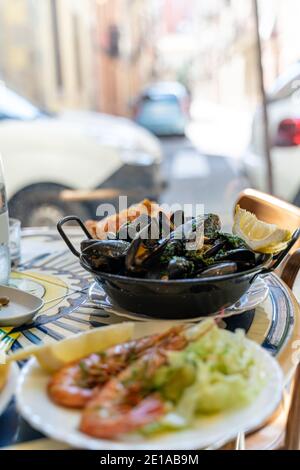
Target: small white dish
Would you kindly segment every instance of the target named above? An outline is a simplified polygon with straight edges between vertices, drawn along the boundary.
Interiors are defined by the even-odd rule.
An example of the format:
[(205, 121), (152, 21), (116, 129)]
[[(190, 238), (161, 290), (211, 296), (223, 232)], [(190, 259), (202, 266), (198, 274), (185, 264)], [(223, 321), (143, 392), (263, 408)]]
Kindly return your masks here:
[(15, 288), (6, 286), (0, 285), (0, 297), (8, 297), (10, 301), (8, 305), (0, 308), (0, 326), (12, 326), (16, 327), (27, 323), (32, 320), (34, 316), (44, 305), (44, 301), (36, 296)]
[(10, 365), (10, 370), (9, 370), (5, 386), (4, 387), (0, 392), (0, 416), (5, 410), (13, 396), (17, 385), (17, 381), (19, 373), (19, 369), (17, 365), (17, 364), (14, 363)]

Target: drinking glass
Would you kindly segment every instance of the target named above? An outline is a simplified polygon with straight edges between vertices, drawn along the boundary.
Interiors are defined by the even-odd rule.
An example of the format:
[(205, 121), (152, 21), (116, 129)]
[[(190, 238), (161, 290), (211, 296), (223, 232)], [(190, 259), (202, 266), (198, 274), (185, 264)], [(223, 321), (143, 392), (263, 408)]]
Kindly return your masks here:
[(6, 244), (0, 244), (0, 284), (3, 285), (8, 285), (11, 269), (10, 259), (9, 248)]
[(10, 273), (10, 266), (9, 243), (9, 239), (8, 216), (8, 210), (6, 192), (4, 176), (1, 155), (0, 158), (0, 284), (8, 284), (9, 277)]
[(21, 224), (20, 220), (12, 218), (9, 218), (9, 240), (10, 256), (11, 264), (12, 266), (16, 266), (19, 264), (21, 256)]

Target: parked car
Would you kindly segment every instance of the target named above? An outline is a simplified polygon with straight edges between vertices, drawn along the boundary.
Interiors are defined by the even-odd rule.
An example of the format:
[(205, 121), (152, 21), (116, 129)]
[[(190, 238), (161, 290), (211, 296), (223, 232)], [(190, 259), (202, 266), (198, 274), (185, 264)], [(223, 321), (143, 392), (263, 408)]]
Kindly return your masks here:
[[(10, 214), (21, 219), (24, 225), (32, 226), (37, 225), (52, 224), (66, 214), (75, 213), (84, 218), (95, 217), (96, 208), (100, 202), (94, 190), (101, 188), (112, 188), (125, 195), (130, 193), (129, 203), (145, 197), (158, 198), (161, 187), (161, 174), (160, 170), (162, 154), (160, 143), (154, 136), (128, 119), (91, 112), (69, 112), (57, 115), (48, 115), (4, 86), (0, 86), (0, 153), (3, 159), (8, 193)], [(63, 201), (60, 196), (65, 189), (73, 190), (75, 196)], [(77, 190), (88, 190), (81, 199), (82, 193)], [(115, 199), (109, 200), (103, 202), (115, 202)]]
[(136, 122), (158, 136), (181, 135), (185, 134), (185, 128), (189, 119), (190, 101), (190, 97), (186, 88), (181, 84), (177, 82), (159, 82), (145, 88), (137, 99), (134, 109), (134, 118)]
[[(282, 75), (277, 80), (268, 94), (268, 109), (270, 124), (270, 136), (272, 147), (271, 155), (274, 178), (274, 191), (277, 196), (294, 203), (300, 206), (300, 92), (300, 61), (292, 66)], [(264, 150), (263, 119), (262, 110), (259, 106), (254, 115), (251, 141), (243, 160), (244, 167), (252, 186), (263, 191), (267, 191), (267, 167), (264, 155)]]

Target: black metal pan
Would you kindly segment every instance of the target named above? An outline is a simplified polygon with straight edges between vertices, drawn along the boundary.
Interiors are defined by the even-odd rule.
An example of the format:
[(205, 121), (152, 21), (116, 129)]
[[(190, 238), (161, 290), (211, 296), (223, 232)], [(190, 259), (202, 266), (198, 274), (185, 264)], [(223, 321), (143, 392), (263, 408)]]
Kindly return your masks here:
[(259, 265), (247, 271), (210, 277), (176, 280), (153, 280), (105, 273), (94, 270), (87, 264), (66, 234), (63, 228), (64, 224), (70, 221), (77, 222), (82, 229), (87, 238), (92, 238), (82, 221), (73, 215), (61, 220), (57, 226), (59, 233), (73, 254), (79, 258), (81, 265), (86, 271), (90, 272), (111, 299), (113, 304), (129, 311), (150, 316), (154, 319), (174, 319), (195, 318), (201, 316), (210, 316), (236, 303), (248, 290), (258, 275), (263, 275), (273, 272), (284, 260), (300, 236), (300, 227), (294, 234), (286, 249), (276, 256), (268, 255), (263, 256)]

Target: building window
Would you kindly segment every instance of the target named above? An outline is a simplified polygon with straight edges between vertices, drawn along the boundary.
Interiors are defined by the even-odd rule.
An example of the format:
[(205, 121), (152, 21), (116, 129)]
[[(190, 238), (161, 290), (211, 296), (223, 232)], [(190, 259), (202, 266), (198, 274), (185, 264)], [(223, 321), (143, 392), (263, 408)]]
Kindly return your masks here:
[(59, 32), (58, 11), (57, 4), (57, 0), (50, 0), (52, 26), (54, 59), (55, 69), (55, 77), (57, 88), (62, 91), (63, 85), (62, 65), (61, 50), (60, 37)]
[(110, 24), (108, 28), (108, 48), (107, 52), (110, 57), (117, 58), (119, 55), (119, 50), (120, 32), (118, 26), (114, 24)]

